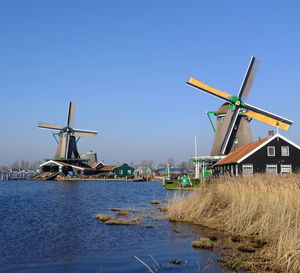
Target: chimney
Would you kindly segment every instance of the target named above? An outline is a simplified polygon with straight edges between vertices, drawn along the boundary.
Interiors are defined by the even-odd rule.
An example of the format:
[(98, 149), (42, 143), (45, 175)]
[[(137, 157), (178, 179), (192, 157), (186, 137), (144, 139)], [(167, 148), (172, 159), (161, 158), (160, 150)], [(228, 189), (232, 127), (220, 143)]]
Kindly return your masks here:
[(268, 131), (268, 137), (271, 137), (275, 135), (274, 131), (272, 130), (270, 131)]

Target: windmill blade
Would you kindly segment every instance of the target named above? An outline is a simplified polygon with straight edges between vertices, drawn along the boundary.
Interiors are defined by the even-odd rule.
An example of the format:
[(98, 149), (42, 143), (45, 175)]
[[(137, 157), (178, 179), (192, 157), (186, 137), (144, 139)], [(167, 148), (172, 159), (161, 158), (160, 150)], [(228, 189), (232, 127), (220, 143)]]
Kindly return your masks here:
[(62, 158), (66, 158), (67, 142), (67, 136), (69, 135), (63, 134), (61, 137), (60, 149), (59, 153), (59, 157)]
[(75, 112), (76, 104), (72, 102), (71, 103), (70, 101), (69, 106), (67, 121), (67, 127), (73, 127), (74, 123)]
[(288, 124), (286, 123), (262, 114), (255, 112), (251, 111), (247, 111), (244, 113), (243, 114), (248, 116), (249, 117), (257, 120), (270, 125), (273, 126), (277, 127), (280, 129), (284, 130), (288, 130), (291, 124)]
[(84, 130), (74, 129), (73, 131), (73, 135), (75, 136), (82, 137), (86, 137), (95, 138), (97, 136), (98, 132), (94, 131), (88, 131)]
[(97, 136), (98, 132), (96, 131), (85, 130), (79, 129), (73, 129), (73, 135), (76, 136), (85, 137), (89, 137), (93, 138)]
[(220, 98), (226, 101), (231, 102), (231, 101), (229, 98), (233, 96), (227, 93), (216, 89), (196, 79), (192, 77), (191, 76), (187, 82), (187, 84), (188, 84), (209, 94)]
[(247, 98), (248, 96), (254, 80), (255, 75), (259, 66), (259, 61), (257, 61), (255, 57), (252, 56), (249, 63), (248, 67), (238, 94), (238, 98), (242, 100), (248, 99)]
[(293, 123), (294, 122), (285, 118), (261, 109), (248, 104), (243, 105), (243, 107), (247, 110), (244, 114), (250, 117), (260, 121), (279, 128), (284, 130), (288, 130), (289, 128)]
[(70, 134), (68, 134), (70, 133), (66, 134), (66, 143), (65, 154), (64, 158), (68, 159), (69, 146), (70, 138)]
[(54, 125), (41, 122), (40, 122), (38, 126), (40, 128), (52, 130), (62, 130), (63, 128), (62, 126), (58, 125)]
[(231, 119), (233, 115), (233, 110), (232, 112), (229, 108), (229, 106), (228, 104), (228, 108), (225, 114), (225, 115), (220, 132), (220, 143), (223, 144), (224, 140), (230, 124)]
[[(229, 124), (225, 124), (225, 119), (223, 125), (225, 125), (226, 132), (221, 148), (220, 153), (223, 155), (230, 151), (227, 151), (230, 138), (231, 138), (233, 131), (234, 128), (240, 111), (240, 108), (238, 107), (236, 107), (234, 111), (231, 115), (229, 115), (230, 122), (226, 122)], [(227, 113), (226, 114), (227, 116)], [(226, 120), (226, 117), (225, 118)]]

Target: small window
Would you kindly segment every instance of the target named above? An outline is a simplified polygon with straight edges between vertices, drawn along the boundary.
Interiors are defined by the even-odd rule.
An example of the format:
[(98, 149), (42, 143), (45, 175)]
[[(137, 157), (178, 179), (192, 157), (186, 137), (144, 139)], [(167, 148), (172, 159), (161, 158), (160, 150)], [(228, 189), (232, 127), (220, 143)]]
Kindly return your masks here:
[(268, 156), (275, 156), (275, 146), (268, 146), (267, 148), (267, 152)]
[(131, 174), (131, 170), (128, 170), (128, 174)]
[(266, 173), (275, 174), (277, 174), (277, 165), (275, 164), (267, 164), (266, 167)]
[(121, 176), (123, 174), (123, 170), (120, 170), (119, 173)]
[(242, 173), (248, 175), (254, 174), (253, 173), (253, 165), (251, 164), (243, 164), (242, 167)]
[(289, 156), (289, 146), (282, 146), (281, 149), (281, 155), (284, 156)]
[(292, 171), (291, 164), (283, 165), (282, 163), (281, 168), (281, 173), (283, 174), (287, 174), (292, 173)]

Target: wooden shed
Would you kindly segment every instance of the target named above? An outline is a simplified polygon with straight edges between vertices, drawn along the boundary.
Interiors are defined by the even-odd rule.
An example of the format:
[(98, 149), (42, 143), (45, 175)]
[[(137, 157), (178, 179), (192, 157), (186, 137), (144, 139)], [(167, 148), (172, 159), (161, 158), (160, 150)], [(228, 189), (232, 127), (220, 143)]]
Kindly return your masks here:
[(99, 169), (98, 170), (101, 175), (112, 178), (129, 178), (133, 177), (134, 172), (134, 168), (130, 166), (126, 163), (124, 163), (120, 165), (114, 165), (104, 166)]

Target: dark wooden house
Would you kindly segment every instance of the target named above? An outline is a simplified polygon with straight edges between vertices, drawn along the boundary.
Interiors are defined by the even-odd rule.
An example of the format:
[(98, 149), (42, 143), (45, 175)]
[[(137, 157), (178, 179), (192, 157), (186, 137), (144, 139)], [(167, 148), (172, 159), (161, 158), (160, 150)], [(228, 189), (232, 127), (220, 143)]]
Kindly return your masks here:
[(251, 175), (255, 173), (284, 174), (299, 172), (300, 168), (300, 147), (291, 141), (279, 134), (276, 134), (243, 146), (232, 152), (224, 158), (213, 165), (213, 175), (217, 176), (224, 174), (228, 174), (236, 176), (241, 175)]

